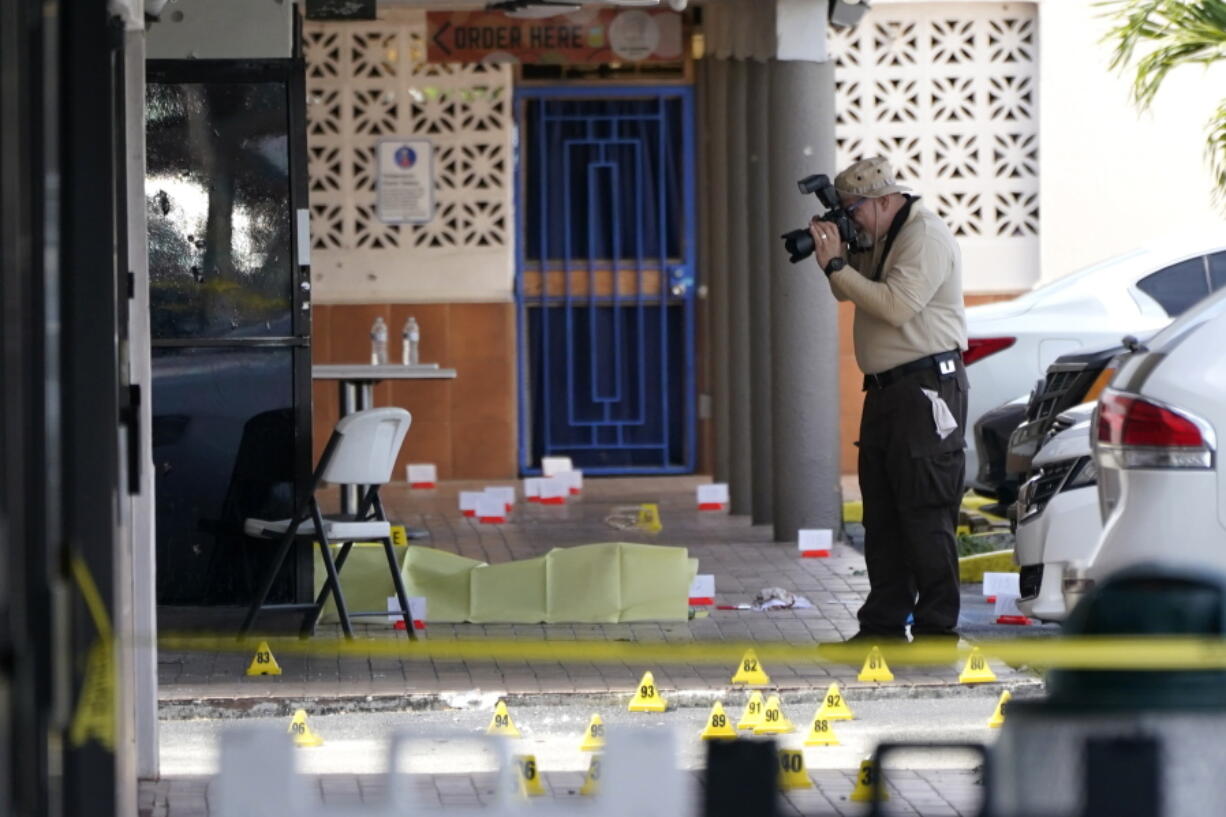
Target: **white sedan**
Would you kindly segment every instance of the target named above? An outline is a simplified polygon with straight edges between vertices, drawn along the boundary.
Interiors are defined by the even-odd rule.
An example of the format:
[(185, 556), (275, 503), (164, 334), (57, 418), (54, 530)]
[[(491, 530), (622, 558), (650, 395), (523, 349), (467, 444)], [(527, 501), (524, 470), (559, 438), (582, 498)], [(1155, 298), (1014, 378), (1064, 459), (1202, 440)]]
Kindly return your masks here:
[[(971, 428), (984, 413), (1030, 391), (1056, 357), (1083, 348), (1105, 348), (1119, 343), (1122, 335), (1145, 335), (1158, 330), (1210, 293), (1226, 284), (1226, 233), (1151, 245), (1080, 270), (1006, 302), (971, 307), (967, 311), (969, 348), (965, 356), (970, 384), (967, 429)], [(976, 475), (978, 466), (975, 450), (967, 449), (967, 479)]]
[(1226, 430), (1226, 292), (1222, 290), (1189, 311), (1123, 361), (1109, 388), (1100, 396), (1093, 433), (1103, 531), (1088, 578), (1097, 582), (1114, 571), (1143, 562), (1161, 562), (1170, 566), (1226, 574), (1226, 484), (1218, 451), (1218, 436)]

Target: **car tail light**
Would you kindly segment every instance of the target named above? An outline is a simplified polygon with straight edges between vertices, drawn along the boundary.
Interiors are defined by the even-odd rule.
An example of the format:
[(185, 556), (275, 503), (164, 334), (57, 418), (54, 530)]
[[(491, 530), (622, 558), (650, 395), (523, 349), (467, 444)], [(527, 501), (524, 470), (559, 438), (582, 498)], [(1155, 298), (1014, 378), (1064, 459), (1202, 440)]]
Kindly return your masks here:
[(1010, 347), (1016, 342), (1016, 337), (996, 337), (994, 338), (972, 338), (968, 340), (968, 348), (963, 357), (964, 365), (969, 365)]
[(1207, 469), (1212, 467), (1215, 441), (1211, 427), (1202, 420), (1187, 413), (1151, 400), (1106, 389), (1099, 400), (1096, 423), (1099, 450), (1118, 468), (1178, 468)]

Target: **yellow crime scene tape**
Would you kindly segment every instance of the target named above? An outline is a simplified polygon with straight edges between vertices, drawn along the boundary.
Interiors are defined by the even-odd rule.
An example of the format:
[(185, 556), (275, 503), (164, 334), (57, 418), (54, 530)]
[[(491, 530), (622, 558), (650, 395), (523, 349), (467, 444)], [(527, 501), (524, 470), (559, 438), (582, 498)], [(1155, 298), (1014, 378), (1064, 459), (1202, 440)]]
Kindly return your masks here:
[(71, 746), (77, 749), (93, 739), (113, 753), (116, 745), (116, 710), (118, 691), (115, 639), (106, 607), (84, 560), (76, 553), (69, 558), (69, 569), (85, 603), (97, 633), (97, 638), (89, 648), (81, 691), (71, 720), (68, 737)]
[[(736, 664), (751, 648), (764, 663), (860, 664), (868, 652), (864, 644), (827, 644), (803, 646), (767, 642), (689, 643), (663, 642), (580, 641), (446, 640), (412, 641), (373, 638), (337, 639), (285, 637), (239, 638), (191, 634), (166, 634), (157, 639), (160, 650), (179, 652), (251, 653), (263, 641), (277, 654), (347, 658), (394, 658), (412, 660), (518, 661), (660, 664)], [(981, 655), (1012, 665), (1052, 669), (1168, 671), (1179, 670), (1226, 670), (1226, 638), (1151, 636), (1080, 636), (1063, 638), (986, 641), (958, 647), (924, 644), (882, 644), (881, 651), (892, 666), (946, 665), (977, 650)]]

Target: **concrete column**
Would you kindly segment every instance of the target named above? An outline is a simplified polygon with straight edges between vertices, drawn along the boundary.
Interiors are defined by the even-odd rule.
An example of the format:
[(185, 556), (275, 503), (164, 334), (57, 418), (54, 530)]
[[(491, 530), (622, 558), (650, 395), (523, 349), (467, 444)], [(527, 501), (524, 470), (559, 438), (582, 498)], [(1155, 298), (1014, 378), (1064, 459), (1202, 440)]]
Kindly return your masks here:
[(770, 169), (769, 130), (769, 67), (765, 61), (749, 60), (748, 64), (747, 103), (746, 111), (748, 176), (747, 197), (748, 206), (749, 342), (749, 382), (751, 438), (752, 523), (769, 525), (774, 519), (774, 500), (772, 466), (770, 296), (772, 282), (771, 255), (772, 245), (778, 240), (771, 230), (769, 173)]
[(709, 63), (708, 84), (708, 120), (705, 125), (710, 136), (707, 172), (709, 188), (713, 193), (706, 203), (710, 208), (710, 240), (707, 269), (709, 276), (708, 322), (710, 342), (712, 414), (715, 443), (714, 477), (716, 481), (728, 481), (730, 477), (729, 389), (727, 360), (729, 352), (728, 323), (728, 279), (727, 232), (728, 224), (727, 197), (719, 192), (728, 189), (728, 139), (727, 92), (728, 64), (727, 60), (713, 59)]
[(748, 198), (748, 158), (746, 116), (747, 102), (748, 60), (729, 59), (726, 131), (728, 142), (728, 184), (724, 192), (727, 201), (728, 353), (725, 363), (728, 371), (729, 406), (729, 465), (730, 513), (748, 514), (752, 511), (750, 358), (749, 339), (749, 302), (751, 286), (749, 256), (748, 221), (751, 208)]
[[(812, 259), (791, 265), (780, 240), (771, 242), (771, 324), (773, 400), (772, 404), (776, 541), (795, 541), (798, 529), (814, 527), (838, 530), (841, 514), (839, 478), (839, 396), (837, 305), (823, 276)], [(820, 207), (813, 196), (800, 196), (795, 181), (811, 173), (835, 171), (833, 63), (801, 59), (770, 62), (770, 184), (772, 233), (804, 227)]]

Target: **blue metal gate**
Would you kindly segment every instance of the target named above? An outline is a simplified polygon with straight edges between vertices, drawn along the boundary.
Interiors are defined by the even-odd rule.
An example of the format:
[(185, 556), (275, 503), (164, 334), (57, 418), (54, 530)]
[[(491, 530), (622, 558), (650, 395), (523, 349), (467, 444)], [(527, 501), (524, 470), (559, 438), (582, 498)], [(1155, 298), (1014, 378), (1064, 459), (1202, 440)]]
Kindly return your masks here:
[(591, 474), (692, 472), (695, 458), (694, 359), (694, 166), (692, 91), (687, 86), (598, 88), (533, 88), (517, 90), (519, 145), (517, 176), (517, 295), (519, 322), (520, 468), (524, 474), (538, 473), (542, 456), (569, 455), (577, 467)]

